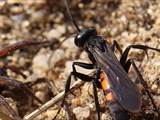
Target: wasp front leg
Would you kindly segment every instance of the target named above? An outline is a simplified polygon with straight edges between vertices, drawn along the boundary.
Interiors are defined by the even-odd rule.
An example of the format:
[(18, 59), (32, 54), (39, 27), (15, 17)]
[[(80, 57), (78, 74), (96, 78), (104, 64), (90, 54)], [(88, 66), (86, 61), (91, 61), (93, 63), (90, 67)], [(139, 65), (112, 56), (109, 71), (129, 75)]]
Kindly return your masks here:
[[(79, 62), (73, 62), (72, 66), (73, 72), (77, 72), (75, 65), (76, 66), (77, 66), (87, 69), (94, 69), (94, 64), (91, 64)], [(77, 80), (76, 76), (74, 76), (75, 80)]]
[[(85, 75), (76, 71), (75, 65), (79, 66), (83, 68), (89, 69), (93, 69), (94, 68), (93, 64), (89, 64), (80, 62), (75, 62), (72, 64), (73, 70), (70, 74), (68, 78), (65, 86), (65, 90), (64, 97), (63, 96), (61, 106), (63, 107), (65, 100), (65, 99), (67, 95), (70, 90), (71, 81), (72, 75), (75, 79), (77, 78), (81, 79), (81, 80), (86, 82), (90, 82), (94, 79), (93, 78), (87, 75)], [(61, 109), (59, 109), (56, 115), (53, 119), (54, 120), (55, 120), (57, 116), (60, 112)]]

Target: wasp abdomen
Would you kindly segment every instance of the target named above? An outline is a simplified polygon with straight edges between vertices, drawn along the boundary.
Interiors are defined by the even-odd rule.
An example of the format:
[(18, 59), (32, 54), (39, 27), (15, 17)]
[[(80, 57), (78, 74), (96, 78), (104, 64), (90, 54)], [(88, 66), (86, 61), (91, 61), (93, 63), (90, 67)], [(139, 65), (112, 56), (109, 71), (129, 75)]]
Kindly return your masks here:
[(113, 114), (113, 119), (116, 120), (129, 120), (130, 116), (129, 118), (128, 112), (121, 107), (121, 106), (116, 99), (115, 99), (111, 89), (110, 86), (109, 82), (105, 73), (103, 72), (101, 72), (100, 76), (100, 80), (102, 88), (104, 92), (106, 100), (108, 104), (111, 114)]

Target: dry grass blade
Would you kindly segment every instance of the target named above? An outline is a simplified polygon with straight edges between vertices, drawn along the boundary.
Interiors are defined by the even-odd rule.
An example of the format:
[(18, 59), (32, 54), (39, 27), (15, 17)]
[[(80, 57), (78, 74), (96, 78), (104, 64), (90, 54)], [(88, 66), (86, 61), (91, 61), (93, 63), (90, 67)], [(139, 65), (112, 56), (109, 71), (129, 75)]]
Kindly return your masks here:
[[(64, 91), (60, 93), (49, 101), (43, 105), (39, 108), (34, 111), (28, 115), (24, 116), (24, 119), (22, 120), (31, 120), (46, 110), (50, 107), (52, 106), (61, 100), (64, 95)], [(81, 86), (83, 83), (82, 81), (76, 81), (71, 87), (71, 89), (73, 89)]]

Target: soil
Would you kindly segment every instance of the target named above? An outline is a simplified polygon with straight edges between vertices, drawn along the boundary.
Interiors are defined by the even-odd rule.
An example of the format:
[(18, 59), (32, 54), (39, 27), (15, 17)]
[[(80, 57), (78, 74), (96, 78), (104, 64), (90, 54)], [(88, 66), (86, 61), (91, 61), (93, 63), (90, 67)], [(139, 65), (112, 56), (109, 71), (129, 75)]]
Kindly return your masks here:
[[(27, 77), (24, 77), (10, 70), (7, 70), (7, 77), (12, 78), (21, 82), (28, 86), (37, 97), (44, 103), (48, 101), (59, 93), (64, 90), (65, 84), (72, 69), (72, 63), (75, 61), (79, 61), (87, 63), (90, 63), (87, 55), (85, 51), (76, 47), (74, 43), (74, 36), (78, 33), (69, 16), (65, 7), (63, 0), (58, 1), (54, 0), (0, 0), (0, 48), (4, 48), (7, 46), (23, 40), (40, 41), (48, 40), (51, 44), (35, 46), (25, 46), (21, 49), (16, 51), (12, 54), (2, 58), (0, 62), (1, 65), (15, 66), (19, 70)], [(123, 51), (130, 45), (137, 44), (145, 45), (160, 49), (160, 0), (80, 0), (68, 0), (70, 10), (74, 19), (80, 28), (81, 29), (92, 27), (96, 28), (98, 35), (102, 36), (107, 41), (105, 42), (111, 45), (115, 39), (119, 44)], [(65, 101), (67, 101), (66, 106), (69, 109), (62, 109), (56, 120), (66, 120), (68, 115), (73, 116), (70, 118), (77, 120), (95, 120), (97, 116), (93, 98), (92, 83), (85, 83), (77, 89), (72, 92), (76, 95), (69, 94)], [(147, 50), (148, 56), (142, 50), (132, 49), (129, 54), (129, 58), (133, 58), (148, 86), (148, 88), (153, 98), (158, 109), (160, 109), (160, 53), (152, 50)], [(130, 113), (132, 119), (143, 120), (158, 119), (151, 103), (144, 91), (143, 85), (137, 84), (142, 94), (142, 110), (137, 113)], [(21, 118), (23, 118), (42, 105), (35, 100), (32, 95), (27, 97), (27, 105), (18, 106), (18, 102), (15, 100), (7, 100), (8, 97), (5, 98)], [(60, 103), (57, 103), (36, 117), (35, 120), (52, 120), (60, 107)], [(103, 109), (101, 116), (103, 120), (108, 120), (112, 118), (107, 103), (105, 102), (102, 90), (98, 90), (100, 104)], [(77, 67), (77, 71), (90, 75), (95, 70), (87, 70)], [(128, 74), (134, 82), (137, 77), (132, 67)], [(119, 60), (120, 54), (116, 49), (115, 53)], [(74, 79), (72, 84), (75, 82)]]

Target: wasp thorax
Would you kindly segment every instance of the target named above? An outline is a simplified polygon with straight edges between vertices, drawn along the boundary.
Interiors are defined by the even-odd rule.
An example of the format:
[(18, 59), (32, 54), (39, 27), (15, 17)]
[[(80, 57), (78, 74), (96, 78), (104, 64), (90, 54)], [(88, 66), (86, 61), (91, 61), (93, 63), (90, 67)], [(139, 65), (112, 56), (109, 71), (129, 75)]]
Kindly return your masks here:
[(76, 45), (76, 46), (81, 47), (83, 47), (86, 41), (88, 41), (88, 39), (92, 36), (93, 36), (97, 35), (97, 32), (95, 28), (91, 28), (87, 29), (81, 30), (79, 34), (75, 37), (75, 41), (74, 41)]

